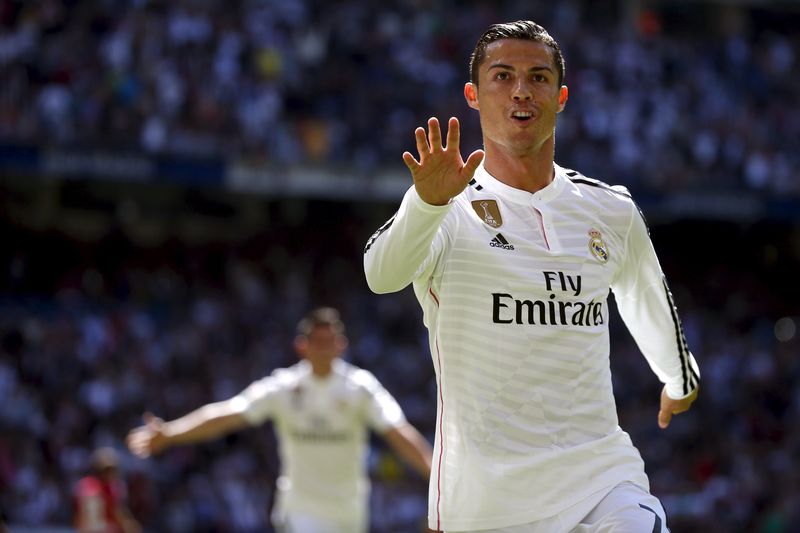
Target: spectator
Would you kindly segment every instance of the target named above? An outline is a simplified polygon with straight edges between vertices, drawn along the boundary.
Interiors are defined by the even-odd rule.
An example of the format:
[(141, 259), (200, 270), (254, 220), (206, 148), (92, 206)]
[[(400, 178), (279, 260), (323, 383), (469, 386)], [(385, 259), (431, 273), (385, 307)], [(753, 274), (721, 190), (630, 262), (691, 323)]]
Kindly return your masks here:
[[(98, 3), (55, 0), (42, 3), (4, 1), (0, 21), (6, 29), (0, 40), (0, 142), (87, 147), (208, 157), (213, 155), (251, 164), (353, 164), (364, 177), (383, 167), (397, 165), (398, 147), (409, 147), (405, 132), (434, 113), (455, 114), (461, 107), (456, 95), (467, 76), (451, 67), (465, 62), (471, 37), (489, 22), (525, 18), (528, 10), (552, 30), (570, 58), (570, 83), (574, 103), (562, 119), (557, 152), (590, 175), (611, 176), (633, 190), (664, 191), (726, 188), (799, 196), (800, 183), (792, 178), (800, 162), (790, 140), (800, 137), (800, 121), (797, 115), (800, 78), (794, 74), (800, 42), (749, 14), (747, 6), (726, 8), (724, 15), (741, 23), (724, 26), (717, 32), (678, 33), (655, 11), (644, 11), (638, 19), (614, 15), (594, 24), (592, 2), (535, 3), (529, 7), (481, 6), (454, 16), (445, 3), (421, 11), (395, 0), (377, 6), (360, 0), (331, 3), (313, 1), (212, 3), (195, 1)], [(475, 124), (465, 123), (465, 148), (476, 149), (481, 138)], [(375, 117), (381, 117), (381, 136), (374, 136)], [(707, 16), (715, 21), (723, 15), (711, 7)], [(798, 16), (788, 9), (783, 14), (788, 21)]]
[(141, 529), (138, 522), (134, 519), (128, 507), (126, 486), (119, 476), (119, 463), (116, 452), (111, 447), (103, 447), (95, 450), (91, 458), (91, 473), (79, 480), (75, 488), (74, 499), (75, 505), (74, 524), (78, 533), (139, 533)]

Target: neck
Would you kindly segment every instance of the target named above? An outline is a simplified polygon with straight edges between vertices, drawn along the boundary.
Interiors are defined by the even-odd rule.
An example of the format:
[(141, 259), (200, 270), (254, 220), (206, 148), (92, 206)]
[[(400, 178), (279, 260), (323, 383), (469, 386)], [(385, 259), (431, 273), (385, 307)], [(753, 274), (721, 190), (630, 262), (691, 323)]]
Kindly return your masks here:
[(317, 377), (326, 377), (332, 373), (332, 361), (319, 362), (310, 361), (312, 370), (312, 374)]
[(528, 151), (520, 154), (510, 150), (506, 147), (488, 143), (485, 138), (485, 152), (484, 167), (489, 174), (506, 185), (533, 193), (547, 186), (554, 180), (554, 137), (551, 137), (534, 152)]

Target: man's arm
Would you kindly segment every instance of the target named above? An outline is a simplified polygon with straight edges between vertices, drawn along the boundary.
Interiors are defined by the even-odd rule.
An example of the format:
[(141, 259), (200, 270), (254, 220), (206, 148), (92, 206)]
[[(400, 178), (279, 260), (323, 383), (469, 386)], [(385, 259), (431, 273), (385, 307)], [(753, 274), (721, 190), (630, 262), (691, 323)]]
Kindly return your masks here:
[(483, 152), (479, 150), (472, 153), (464, 163), (459, 150), (460, 137), (458, 120), (454, 118), (450, 119), (446, 146), (443, 147), (439, 123), (434, 117), (428, 121), (429, 130), (427, 137), (424, 128), (417, 128), (415, 135), (419, 158), (419, 162), (408, 152), (403, 153), (403, 158), (412, 175), (414, 185), (406, 194), (396, 215), (373, 234), (366, 245), (364, 259), (366, 279), (371, 290), (377, 293), (399, 292), (424, 271), (426, 259), (431, 257), (431, 247), (440, 225), (450, 208), (449, 201), (466, 187), (483, 157)]
[(231, 399), (205, 405), (180, 418), (167, 422), (148, 413), (144, 415), (145, 424), (132, 430), (128, 435), (126, 441), (131, 452), (140, 457), (147, 457), (158, 454), (170, 447), (206, 441), (218, 438), (229, 433), (245, 427), (249, 424)]
[(699, 368), (686, 343), (678, 313), (643, 219), (637, 208), (632, 204), (632, 218), (626, 241), (625, 259), (619, 273), (612, 286), (619, 311), (622, 318), (648, 363), (663, 385), (658, 423), (662, 429), (669, 425), (672, 415), (687, 411), (697, 396), (699, 385)]
[(397, 455), (416, 470), (423, 478), (428, 479), (430, 475), (432, 456), (432, 448), (424, 436), (422, 436), (416, 428), (409, 423), (405, 422), (399, 426), (390, 429), (383, 433), (383, 437)]
[(368, 286), (374, 292), (380, 294), (400, 291), (424, 273), (426, 267), (432, 264), (434, 241), (443, 219), (449, 211), (450, 206), (431, 206), (424, 203), (412, 187), (407, 192), (397, 213), (370, 238), (364, 250), (364, 268)]

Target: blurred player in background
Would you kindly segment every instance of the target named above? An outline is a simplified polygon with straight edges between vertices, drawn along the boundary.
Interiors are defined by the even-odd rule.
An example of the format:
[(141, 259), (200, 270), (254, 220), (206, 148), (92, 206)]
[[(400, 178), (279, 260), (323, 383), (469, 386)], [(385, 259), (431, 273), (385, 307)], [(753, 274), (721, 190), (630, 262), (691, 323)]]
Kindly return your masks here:
[(269, 376), (254, 382), (238, 395), (225, 401), (208, 404), (176, 420), (165, 422), (150, 415), (145, 415), (146, 424), (131, 431), (127, 439), (130, 450), (141, 458), (155, 455), (170, 447), (214, 439), (231, 432), (272, 420), (279, 443), (281, 474), (277, 482), (277, 496), (272, 515), (273, 524), (279, 532), (354, 533), (367, 532), (369, 482), (366, 472), (367, 430), (371, 429), (380, 434), (399, 456), (426, 478), (430, 475), (431, 447), (425, 438), (407, 421), (398, 403), (371, 373), (343, 361), (341, 357), (348, 345), (344, 325), (337, 310), (330, 308), (317, 308), (299, 322), (294, 345), (301, 361), (289, 368), (276, 370)]
[(461, 159), (459, 120), (450, 118), (445, 147), (436, 117), (414, 132), (419, 160), (407, 152), (402, 155), (414, 181), (395, 216), (370, 238), (365, 249), (365, 271), (370, 288), (379, 293), (398, 291), (412, 283), (424, 313), (440, 395), (429, 502), (429, 525), (447, 531), (487, 531), (509, 533), (598, 532), (659, 533), (667, 531), (665, 513), (658, 499), (651, 495), (641, 456), (618, 423), (609, 365), (608, 292), (613, 289), (621, 315), (650, 366), (664, 384), (657, 424), (665, 429), (673, 415), (687, 410), (698, 394), (698, 368), (687, 347), (679, 319), (642, 216), (627, 190), (591, 179), (554, 163), (556, 117), (567, 104), (561, 49), (544, 28), (528, 20), (491, 26), (479, 39), (470, 62), (470, 81), (463, 90), (468, 106), (479, 111), (484, 147)]
[(76, 486), (74, 496), (74, 526), (79, 533), (138, 533), (142, 528), (132, 516), (127, 506), (127, 490), (124, 482), (119, 476), (118, 456), (113, 448), (103, 447), (94, 451), (91, 460), (92, 473), (80, 479)]

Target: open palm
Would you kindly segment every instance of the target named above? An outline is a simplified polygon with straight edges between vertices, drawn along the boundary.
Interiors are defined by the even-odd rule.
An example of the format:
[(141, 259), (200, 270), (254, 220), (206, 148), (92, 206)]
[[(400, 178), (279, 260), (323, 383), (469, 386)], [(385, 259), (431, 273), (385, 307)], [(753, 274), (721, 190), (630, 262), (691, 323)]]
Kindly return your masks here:
[(428, 133), (421, 126), (415, 130), (416, 145), (419, 153), (419, 161), (409, 152), (403, 152), (403, 160), (411, 172), (417, 192), (422, 200), (431, 205), (445, 205), (465, 188), (484, 157), (483, 150), (475, 150), (464, 163), (459, 149), (460, 137), (460, 127), (458, 119), (454, 117), (449, 118), (446, 145), (442, 147), (442, 136), (438, 118), (433, 117), (428, 120)]

